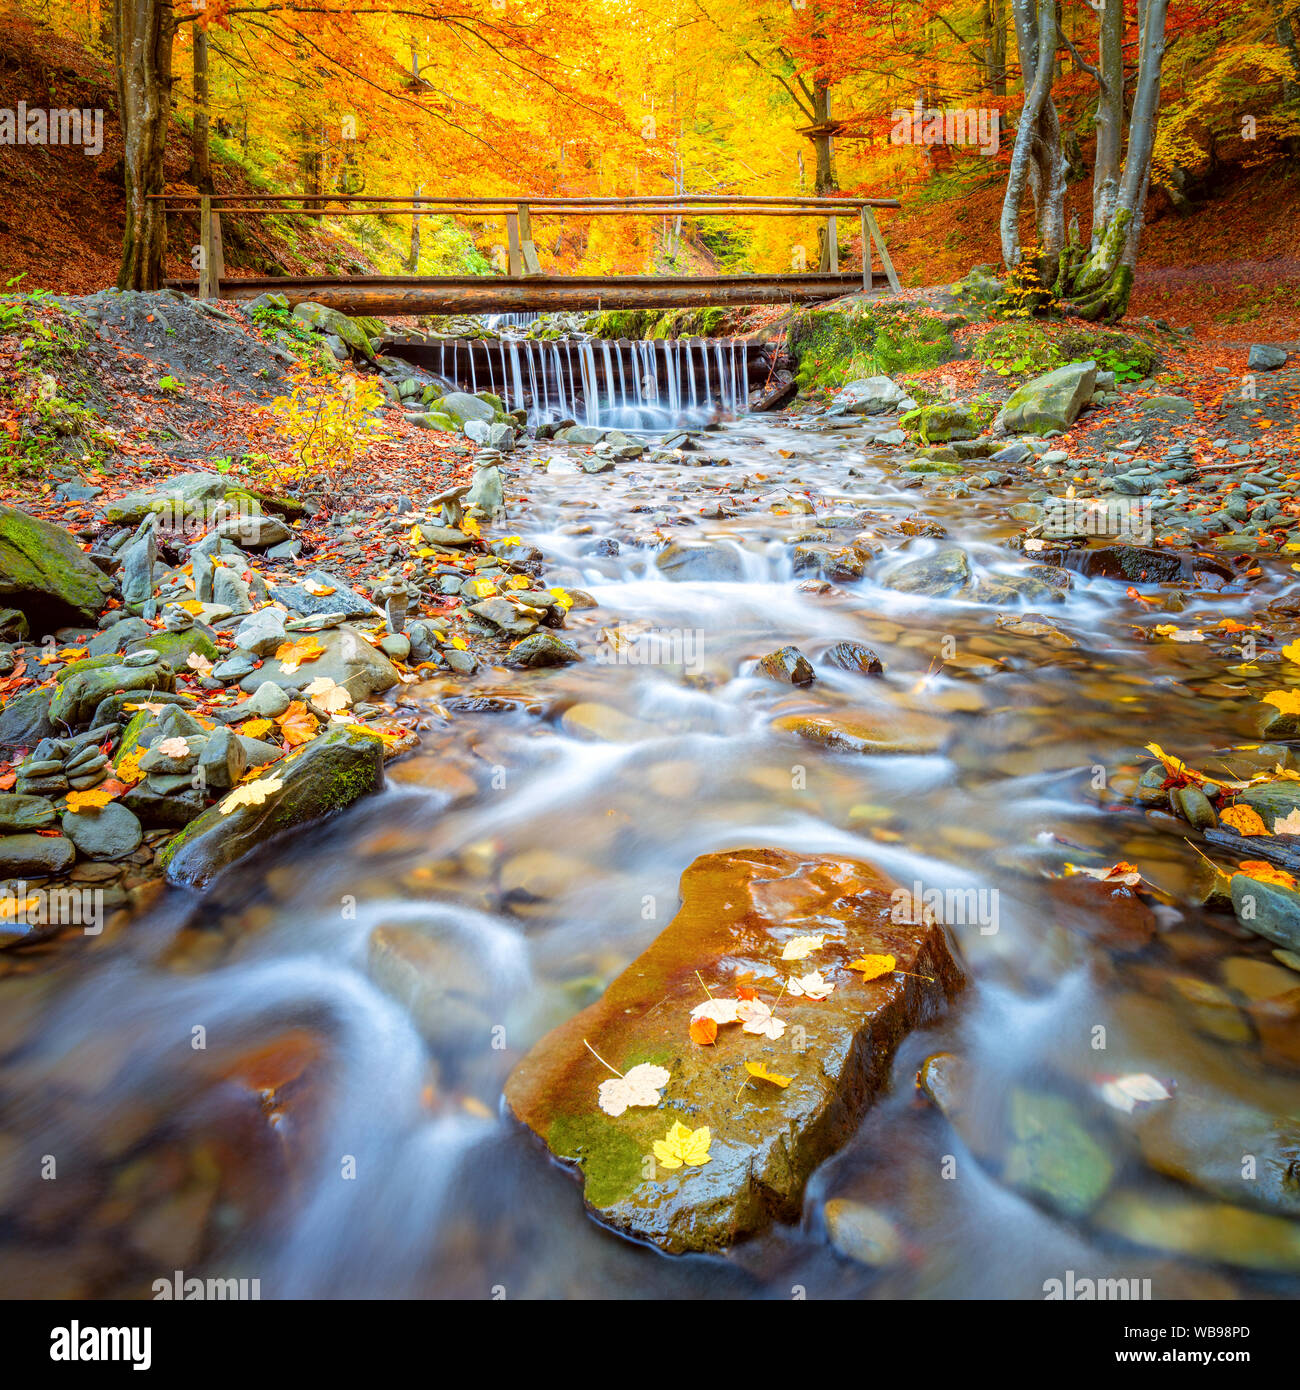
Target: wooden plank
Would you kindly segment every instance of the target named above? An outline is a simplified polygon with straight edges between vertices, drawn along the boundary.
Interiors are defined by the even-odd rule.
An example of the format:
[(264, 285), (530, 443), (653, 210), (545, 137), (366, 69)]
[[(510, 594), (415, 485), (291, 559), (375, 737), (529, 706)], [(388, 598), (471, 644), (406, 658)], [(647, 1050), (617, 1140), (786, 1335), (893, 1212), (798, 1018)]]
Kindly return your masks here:
[(527, 276), (536, 276), (541, 274), (540, 260), (532, 236), (530, 212), (527, 204), (518, 204), (517, 210), (522, 266), (522, 273)]
[(508, 275), (512, 278), (520, 278), (522, 274), (522, 259), (521, 255), (519, 219), (517, 211), (506, 215), (508, 258)]
[(883, 238), (872, 210), (864, 207), (862, 211), (862, 216), (879, 251), (886, 277), (891, 288), (895, 294), (901, 292), (901, 287)]
[(872, 269), (871, 238), (867, 218), (868, 210), (864, 208), (860, 210), (861, 226), (862, 258), (862, 286), (864, 293), (870, 293), (872, 282)]
[[(862, 278), (856, 271), (832, 275), (819, 274), (723, 277), (430, 277), (282, 278), (268, 277), (228, 279), (221, 289), (226, 300), (247, 301), (270, 289), (286, 295), (292, 304), (310, 300), (350, 313), (384, 315), (647, 308), (666, 308), (824, 302), (859, 290)], [(169, 285), (194, 294), (195, 281), (169, 281)], [(877, 273), (871, 278), (876, 289), (886, 287), (886, 276)]]
[(221, 283), (225, 276), (224, 254), (220, 213), (214, 209), (211, 213), (211, 276), (210, 285), (213, 298), (221, 298)]
[[(527, 201), (531, 208), (547, 206), (629, 208), (643, 205), (682, 204), (686, 205), (703, 204), (758, 206), (792, 206), (849, 211), (862, 207), (901, 208), (900, 200), (890, 198), (867, 198), (844, 195), (829, 197), (797, 195), (674, 194), (637, 195), (625, 197), (528, 196)], [(516, 205), (520, 199), (518, 193), (498, 196), (466, 197), (420, 195), (418, 200), (425, 210), (433, 206), (456, 206), (498, 208)], [(222, 206), (232, 200), (244, 203), (283, 203), (308, 201), (308, 195), (283, 194), (229, 193), (211, 195), (215, 205)], [(310, 199), (317, 204), (410, 204), (410, 195), (331, 195)], [(174, 192), (146, 194), (150, 199), (194, 200), (198, 195)]]
[(200, 209), (200, 259), (198, 297), (203, 300), (214, 299), (212, 271), (212, 226), (213, 218), (210, 195), (205, 194), (201, 196)]

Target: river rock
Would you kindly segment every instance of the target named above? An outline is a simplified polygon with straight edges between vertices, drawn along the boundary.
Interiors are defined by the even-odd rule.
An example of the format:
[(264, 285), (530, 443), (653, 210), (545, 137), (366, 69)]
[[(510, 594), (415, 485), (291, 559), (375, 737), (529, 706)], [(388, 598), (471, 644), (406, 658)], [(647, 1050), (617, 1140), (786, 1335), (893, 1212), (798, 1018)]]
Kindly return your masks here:
[(112, 590), (111, 582), (64, 529), (12, 507), (0, 503), (0, 605), (21, 610), (34, 631), (52, 631), (58, 626), (96, 617)]
[(231, 486), (221, 475), (196, 472), (177, 475), (159, 484), (127, 494), (107, 504), (105, 511), (107, 520), (114, 524), (138, 524), (149, 512), (164, 511), (168, 513), (166, 520), (184, 524), (204, 523), (213, 506), (224, 499)]
[(915, 403), (905, 390), (888, 377), (882, 375), (850, 382), (838, 391), (832, 403), (831, 414), (876, 414), (914, 408)]
[(940, 751), (951, 732), (942, 720), (917, 712), (892, 712), (888, 714), (843, 716), (794, 714), (777, 718), (772, 726), (834, 750), (868, 754), (901, 753), (922, 754)]
[(566, 665), (583, 659), (577, 649), (552, 633), (537, 632), (515, 643), (509, 650), (501, 663), (510, 668), (533, 668)]
[(51, 827), (55, 818), (53, 806), (43, 797), (10, 793), (0, 795), (0, 834), (12, 834), (37, 831)]
[(1013, 393), (998, 415), (995, 425), (1011, 433), (1041, 435), (1054, 431), (1064, 432), (1075, 420), (1085, 404), (1092, 398), (1096, 377), (1096, 362), (1088, 361), (1071, 363), (1025, 383)]
[(877, 1268), (887, 1267), (898, 1262), (904, 1251), (904, 1242), (895, 1224), (883, 1213), (863, 1203), (837, 1198), (827, 1202), (824, 1209), (827, 1231), (831, 1244), (838, 1252), (868, 1267)]
[(1283, 367), (1286, 363), (1288, 354), (1285, 349), (1271, 345), (1259, 344), (1251, 344), (1248, 354), (1248, 369), (1270, 371)]
[(49, 689), (36, 687), (14, 695), (0, 710), (0, 749), (8, 750), (31, 748), (54, 732), (49, 718), (52, 695)]
[(226, 518), (217, 525), (217, 532), (222, 538), (230, 540), (245, 550), (264, 549), (290, 540), (293, 534), (289, 527), (278, 517), (260, 513), (248, 513)]
[(282, 662), (274, 657), (267, 659), (260, 668), (246, 676), (240, 683), (241, 690), (252, 693), (268, 681), (295, 692), (322, 676), (348, 688), (354, 704), (384, 692), (400, 682), (398, 672), (386, 656), (375, 648), (360, 632), (346, 624), (318, 633), (317, 639), (324, 650), (321, 656), (286, 674)]
[[(1272, 1116), (1251, 1107), (1179, 1093), (1172, 1099), (1139, 1113), (1138, 1136), (1144, 1158), (1157, 1171), (1231, 1202), (1262, 1208), (1300, 1219), (1300, 1185), (1293, 1174), (1300, 1163), (1300, 1116)], [(1248, 1154), (1254, 1161), (1254, 1172), (1246, 1177), (1244, 1159)]]
[(875, 652), (863, 643), (851, 640), (845, 640), (836, 643), (826, 651), (822, 658), (825, 663), (838, 669), (856, 674), (869, 675), (881, 674), (884, 670), (883, 663)]
[(1241, 925), (1287, 949), (1300, 952), (1300, 892), (1238, 873), (1231, 876), (1230, 891), (1233, 909)]
[(482, 1046), (482, 1038), (490, 1037), (492, 1021), (486, 1010), (484, 981), (490, 978), (491, 963), (475, 959), (462, 940), (402, 924), (376, 926), (368, 939), (367, 966), (369, 975), (383, 991), (406, 1007), (421, 1034), (433, 1046), (445, 1051), (465, 1052)]
[(741, 553), (734, 546), (713, 542), (695, 545), (685, 545), (673, 542), (656, 556), (656, 567), (666, 578), (677, 581), (737, 581), (743, 578), (744, 568)]
[(330, 816), (364, 795), (381, 787), (383, 782), (383, 744), (379, 738), (347, 727), (327, 731), (274, 764), (259, 778), (242, 786), (256, 788), (259, 782), (279, 782), (279, 788), (270, 790), (260, 805), (243, 804), (223, 813), (221, 802), (204, 812), (166, 845), (157, 860), (171, 882), (200, 889), (226, 868), (279, 833)]
[[(866, 1108), (887, 1083), (892, 1052), (906, 1033), (940, 1014), (963, 980), (940, 925), (891, 921), (891, 884), (865, 862), (769, 849), (733, 851), (699, 857), (681, 877), (682, 907), (664, 932), (609, 987), (600, 1000), (546, 1036), (511, 1073), (504, 1092), (509, 1110), (541, 1138), (558, 1160), (580, 1168), (587, 1207), (601, 1223), (672, 1253), (722, 1250), (773, 1221), (795, 1219), (811, 1171), (854, 1133)], [(705, 999), (700, 977), (716, 997), (733, 997), (739, 973), (787, 1026), (776, 1041), (742, 1032), (739, 1024), (722, 1026), (712, 1047), (689, 1041), (690, 1011)], [(650, 1061), (670, 1073), (657, 1106), (631, 1106), (615, 1118), (598, 1107), (599, 1086), (613, 1074), (594, 1057), (587, 1044), (621, 1072)], [(646, 1157), (676, 1122), (712, 1131), (709, 1163), (670, 1170), (657, 1163), (648, 1177)], [(780, 994), (782, 980), (819, 968), (836, 989), (821, 1002)], [(892, 953), (900, 971), (865, 983), (845, 967), (864, 953)], [(826, 934), (824, 947), (797, 966), (781, 963), (782, 945), (798, 934)], [(747, 1075), (746, 1062), (761, 1063), (792, 1080), (785, 1089)]]
[(775, 680), (789, 684), (802, 686), (811, 684), (815, 678), (813, 667), (805, 655), (794, 646), (785, 646), (764, 656), (759, 659), (759, 667), (768, 676)]
[(359, 323), (347, 315), (333, 308), (311, 301), (304, 301), (295, 305), (291, 312), (294, 318), (322, 334), (335, 336), (352, 351), (372, 361), (376, 358), (372, 345)]
[(1295, 1274), (1300, 1271), (1300, 1223), (1286, 1218), (1195, 1197), (1167, 1196), (1145, 1190), (1124, 1189), (1117, 1191), (1091, 1216), (1094, 1225), (1126, 1240), (1177, 1255), (1254, 1270)]
[(0, 875), (12, 875), (30, 877), (41, 877), (63, 873), (72, 866), (77, 855), (72, 841), (62, 836), (51, 836), (35, 833), (0, 836)]
[(127, 807), (117, 802), (111, 802), (96, 810), (68, 812), (63, 816), (62, 829), (81, 854), (92, 860), (118, 860), (131, 854), (141, 845), (142, 829), (139, 820)]
[(891, 571), (880, 582), (889, 588), (902, 592), (934, 597), (948, 596), (966, 586), (972, 576), (966, 552), (956, 547), (946, 547), (926, 556), (905, 563)]
[(285, 643), (284, 615), (275, 608), (264, 608), (241, 621), (234, 634), (237, 647), (260, 657), (271, 656), (280, 645)]
[(152, 661), (139, 665), (120, 664), (112, 657), (94, 657), (73, 663), (60, 674), (50, 709), (50, 720), (57, 726), (79, 727), (91, 718), (101, 701), (118, 692), (141, 692), (151, 690), (174, 691), (176, 677), (169, 665)]

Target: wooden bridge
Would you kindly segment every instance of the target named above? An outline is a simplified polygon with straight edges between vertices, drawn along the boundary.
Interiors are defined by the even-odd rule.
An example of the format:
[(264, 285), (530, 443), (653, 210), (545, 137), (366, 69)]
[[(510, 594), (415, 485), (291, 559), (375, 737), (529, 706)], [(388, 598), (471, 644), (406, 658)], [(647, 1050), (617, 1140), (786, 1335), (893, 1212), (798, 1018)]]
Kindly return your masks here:
[[(821, 302), (855, 292), (901, 288), (873, 210), (900, 207), (898, 200), (849, 197), (752, 197), (692, 194), (614, 198), (588, 197), (391, 197), (173, 193), (150, 196), (164, 199), (168, 214), (198, 216), (202, 265), (198, 280), (168, 280), (167, 285), (204, 299), (249, 300), (269, 291), (284, 294), (291, 304), (311, 300), (348, 313), (377, 315), (478, 314), (502, 312), (722, 306)], [(507, 236), (499, 276), (451, 276), (229, 277), (225, 274), (221, 235), (221, 215), (247, 216), (358, 217), (446, 214), (480, 220), (503, 217)], [(554, 276), (542, 274), (532, 228), (533, 219), (569, 219), (607, 216), (684, 219), (771, 217), (825, 222), (821, 259), (815, 272), (800, 266), (784, 275), (692, 276)], [(862, 226), (862, 265), (857, 271), (840, 271), (837, 238), (838, 219), (853, 215)]]

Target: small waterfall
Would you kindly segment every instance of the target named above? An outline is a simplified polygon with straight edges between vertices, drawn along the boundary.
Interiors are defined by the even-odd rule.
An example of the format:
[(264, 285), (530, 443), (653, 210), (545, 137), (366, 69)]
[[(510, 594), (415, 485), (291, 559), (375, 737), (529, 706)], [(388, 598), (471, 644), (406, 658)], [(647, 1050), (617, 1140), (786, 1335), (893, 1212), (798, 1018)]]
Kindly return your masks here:
[(539, 316), (538, 311), (517, 312), (482, 315), (486, 328), (494, 330), (498, 330), (502, 328), (527, 328), (536, 322)]
[(503, 336), (491, 339), (443, 339), (427, 345), (415, 359), (472, 393), (484, 388), (500, 397), (509, 411), (525, 410), (530, 424), (573, 418), (587, 425), (633, 429), (656, 429), (703, 424), (721, 414), (741, 414), (747, 407), (749, 349), (739, 340), (670, 339), (621, 341), (567, 338), (551, 340)]

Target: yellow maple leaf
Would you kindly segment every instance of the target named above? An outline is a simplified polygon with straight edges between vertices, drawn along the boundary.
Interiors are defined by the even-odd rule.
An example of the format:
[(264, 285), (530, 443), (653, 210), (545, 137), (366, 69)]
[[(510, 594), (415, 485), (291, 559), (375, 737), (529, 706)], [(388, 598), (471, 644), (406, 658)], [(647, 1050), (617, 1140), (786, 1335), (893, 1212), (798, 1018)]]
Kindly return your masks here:
[(1248, 806), (1241, 804), (1227, 806), (1220, 814), (1220, 821), (1244, 836), (1268, 835), (1271, 833), (1258, 813)]
[(757, 1079), (767, 1081), (783, 1089), (789, 1086), (792, 1078), (782, 1075), (770, 1072), (764, 1063), (746, 1062), (745, 1068), (749, 1075)]
[(116, 777), (123, 783), (132, 784), (141, 780), (144, 775), (139, 765), (146, 749), (138, 746), (120, 758), (115, 767)]
[(1262, 697), (1262, 702), (1271, 704), (1284, 714), (1300, 714), (1300, 693), (1291, 691), (1275, 690)]
[(551, 595), (557, 600), (558, 605), (562, 610), (567, 611), (572, 607), (574, 600), (562, 587), (552, 587), (550, 590)]
[(896, 968), (896, 957), (888, 954), (870, 954), (848, 964), (848, 969), (862, 972), (864, 983), (893, 972)]
[(69, 792), (66, 799), (68, 810), (74, 812), (79, 812), (87, 810), (97, 810), (107, 805), (113, 799), (110, 793), (97, 789)]
[(1203, 782), (1207, 780), (1205, 775), (1191, 769), (1180, 759), (1167, 753), (1156, 743), (1145, 744), (1145, 749), (1162, 762), (1168, 774), (1172, 777), (1179, 777), (1198, 782)]
[(324, 652), (324, 648), (315, 636), (309, 635), (299, 639), (281, 644), (275, 653), (275, 659), (281, 663), (284, 674), (289, 675), (297, 671), (301, 665), (318, 659)]
[(198, 616), (203, 612), (204, 604), (200, 601), (196, 599), (187, 599), (168, 606), (174, 606), (180, 608), (194, 616)]
[(232, 790), (220, 804), (219, 809), (222, 815), (228, 815), (241, 806), (258, 806), (263, 805), (269, 795), (280, 790), (283, 782), (279, 777), (264, 777), (243, 784)]
[(1281, 648), (1281, 654), (1289, 660), (1300, 665), (1300, 640), (1296, 640)]
[(273, 721), (268, 718), (252, 718), (245, 721), (237, 727), (239, 733), (252, 738), (262, 738), (273, 726)]
[(693, 1131), (678, 1120), (669, 1130), (664, 1139), (654, 1141), (653, 1150), (655, 1157), (663, 1167), (670, 1169), (680, 1168), (684, 1164), (691, 1166), (699, 1166), (711, 1161), (709, 1150), (711, 1142), (711, 1132), (707, 1125)]
[(469, 515), (465, 515), (462, 519), (460, 529), (462, 533), (474, 538), (479, 538), (481, 535), (481, 530), (476, 519)]

